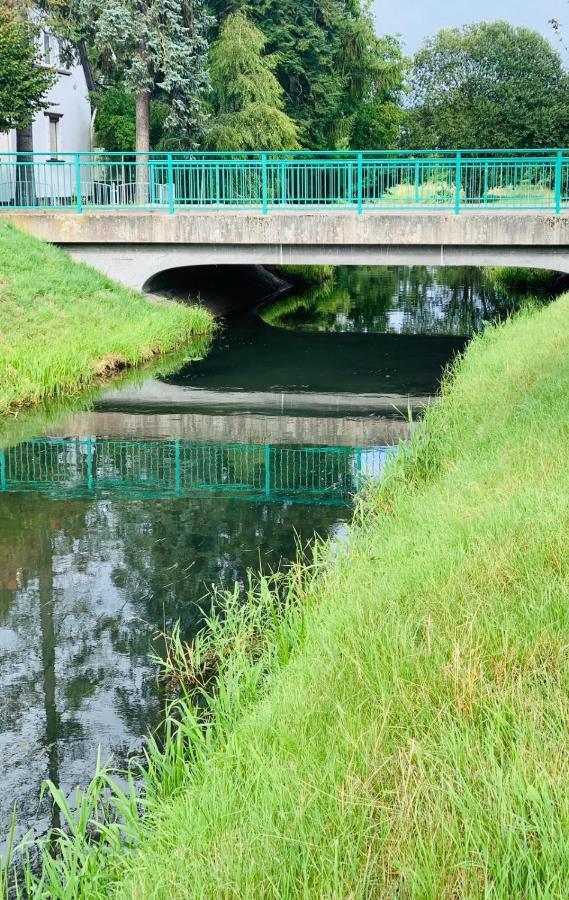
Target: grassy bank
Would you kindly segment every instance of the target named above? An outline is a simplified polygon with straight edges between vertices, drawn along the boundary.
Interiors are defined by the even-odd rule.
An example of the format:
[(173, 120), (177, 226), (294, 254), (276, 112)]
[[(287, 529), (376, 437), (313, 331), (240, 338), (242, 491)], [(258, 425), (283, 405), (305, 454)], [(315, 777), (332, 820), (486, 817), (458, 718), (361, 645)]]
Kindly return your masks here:
[(524, 295), (533, 295), (540, 298), (555, 296), (567, 289), (569, 278), (566, 274), (554, 271), (531, 268), (507, 267), (483, 267), (483, 274), (495, 288)]
[(272, 271), (295, 287), (300, 288), (305, 288), (322, 284), (333, 279), (335, 274), (335, 267), (331, 265), (282, 265), (270, 267)]
[(88, 267), (74, 262), (62, 251), (23, 234), (10, 226), (0, 223), (0, 414), (53, 397), (73, 395), (123, 369), (138, 364), (187, 344), (194, 335), (206, 335), (212, 333), (213, 321), (207, 310), (165, 302), (153, 302), (112, 282)]
[(28, 408), (16, 410), (7, 415), (0, 415), (0, 449), (34, 438), (62, 425), (66, 418), (91, 410), (101, 395), (141, 385), (150, 378), (165, 378), (180, 371), (188, 362), (202, 358), (210, 351), (211, 339), (208, 335), (193, 337), (188, 345), (164, 356), (154, 357), (149, 362), (130, 369), (118, 378), (97, 382), (79, 393), (48, 398)]
[[(58, 858), (46, 857), (45, 880), (36, 892), (51, 897), (371, 897), (447, 898), (466, 897), (560, 897), (569, 895), (569, 754), (569, 465), (569, 295), (544, 309), (526, 312), (476, 338), (409, 446), (390, 469), (381, 489), (369, 489), (359, 508), (348, 542), (276, 591), (265, 581), (244, 607), (232, 602), (225, 622), (214, 622), (210, 642), (200, 641), (192, 653), (174, 643), (172, 673), (183, 672), (186, 691), (202, 693), (202, 724), (183, 698), (164, 753), (151, 751), (143, 815), (132, 797), (115, 801), (125, 825), (96, 826), (100, 840), (94, 845), (80, 822), (71, 841), (62, 841)], [(82, 808), (100, 821), (105, 802), (99, 778)]]

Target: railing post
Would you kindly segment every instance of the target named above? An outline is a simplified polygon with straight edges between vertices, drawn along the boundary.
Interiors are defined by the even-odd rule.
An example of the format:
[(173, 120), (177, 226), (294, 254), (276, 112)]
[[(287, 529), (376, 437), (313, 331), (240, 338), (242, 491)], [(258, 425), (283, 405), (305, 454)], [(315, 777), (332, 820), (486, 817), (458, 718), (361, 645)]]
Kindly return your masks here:
[(176, 495), (178, 498), (181, 494), (181, 469), (180, 446), (180, 440), (175, 440), (175, 487)]
[(87, 448), (86, 460), (87, 464), (87, 482), (88, 492), (92, 491), (94, 475), (93, 470), (93, 464), (94, 446), (96, 442), (92, 437), (89, 437), (86, 442)]
[(221, 208), (221, 186), (220, 167), (219, 163), (216, 163), (215, 168), (215, 190), (216, 208), (219, 209)]
[(168, 153), (167, 159), (168, 199), (168, 207), (170, 216), (174, 214), (175, 201), (174, 182), (173, 160), (172, 153)]
[(562, 176), (563, 154), (563, 150), (558, 150), (556, 155), (555, 172), (555, 210), (556, 214), (560, 214), (561, 210), (562, 196)]
[(280, 171), (281, 175), (281, 190), (280, 194), (281, 200), (281, 205), (286, 205), (287, 201), (287, 169), (286, 158), (283, 158), (281, 165)]
[(363, 154), (360, 152), (357, 157), (357, 211), (360, 216), (363, 212)]
[(4, 492), (7, 490), (6, 473), (6, 468), (5, 453), (4, 449), (0, 449), (0, 491)]
[(268, 181), (267, 158), (267, 154), (263, 152), (261, 157), (262, 193), (262, 211), (264, 215), (268, 214)]
[(81, 166), (81, 158), (78, 152), (75, 155), (75, 178), (76, 200), (76, 208), (78, 213), (82, 213), (83, 209), (82, 198)]
[(456, 154), (455, 171), (455, 213), (460, 215), (461, 185), (461, 153), (459, 150)]
[(265, 445), (265, 495), (267, 499), (270, 497), (271, 489), (270, 462), (270, 452), (271, 450), (270, 445)]
[(419, 205), (420, 196), (419, 187), (419, 162), (420, 161), (416, 160), (414, 170), (414, 177), (415, 195), (414, 200), (415, 198), (415, 206)]
[(484, 205), (487, 206), (488, 204), (489, 176), (489, 161), (486, 159), (484, 167)]

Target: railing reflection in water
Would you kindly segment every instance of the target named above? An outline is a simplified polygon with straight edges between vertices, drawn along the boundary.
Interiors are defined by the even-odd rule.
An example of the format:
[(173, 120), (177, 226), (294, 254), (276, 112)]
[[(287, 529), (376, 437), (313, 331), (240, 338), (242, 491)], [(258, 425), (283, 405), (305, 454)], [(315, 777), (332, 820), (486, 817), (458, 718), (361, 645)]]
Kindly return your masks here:
[(44, 493), (55, 499), (87, 498), (110, 494), (124, 499), (185, 497), (216, 493), (263, 501), (346, 504), (368, 478), (379, 478), (386, 456), (392, 448), (300, 447), (266, 445), (206, 444), (176, 440), (170, 441), (105, 440), (96, 438), (46, 439), (28, 441), (0, 452), (0, 491), (31, 491)]

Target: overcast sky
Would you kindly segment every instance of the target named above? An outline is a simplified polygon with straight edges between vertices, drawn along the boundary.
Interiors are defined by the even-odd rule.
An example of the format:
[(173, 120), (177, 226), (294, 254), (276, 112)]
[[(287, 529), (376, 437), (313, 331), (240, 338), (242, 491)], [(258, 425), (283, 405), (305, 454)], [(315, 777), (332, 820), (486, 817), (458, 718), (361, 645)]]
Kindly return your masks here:
[(475, 21), (503, 19), (515, 24), (528, 26), (546, 35), (555, 46), (559, 46), (548, 24), (549, 19), (555, 17), (566, 24), (566, 34), (569, 35), (569, 0), (372, 0), (379, 34), (392, 33), (401, 33), (407, 53), (414, 52), (425, 37), (444, 27), (458, 26)]

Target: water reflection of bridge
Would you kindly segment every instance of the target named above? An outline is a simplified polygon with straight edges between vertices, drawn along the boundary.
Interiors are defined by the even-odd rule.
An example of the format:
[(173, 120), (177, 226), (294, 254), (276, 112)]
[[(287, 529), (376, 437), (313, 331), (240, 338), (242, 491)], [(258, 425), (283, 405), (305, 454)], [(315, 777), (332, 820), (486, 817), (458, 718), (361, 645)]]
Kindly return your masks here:
[[(410, 436), (409, 420), (391, 408), (392, 417), (374, 415), (348, 414), (335, 412), (325, 416), (308, 414), (304, 415), (228, 414), (217, 414), (189, 411), (183, 406), (176, 406), (177, 391), (183, 394), (183, 389), (164, 385), (164, 397), (170, 397), (170, 407), (165, 413), (160, 404), (138, 406), (135, 391), (120, 390), (113, 393), (109, 392), (97, 406), (97, 412), (82, 412), (69, 416), (48, 434), (52, 437), (84, 437), (95, 436), (99, 439), (142, 441), (165, 441), (177, 439), (196, 444), (270, 444), (274, 446), (369, 447), (394, 445)], [(405, 399), (398, 406), (406, 411), (406, 403), (414, 403)], [(139, 394), (148, 397), (146, 384)], [(152, 382), (152, 391), (159, 382)]]
[(0, 491), (31, 491), (43, 493), (55, 499), (78, 499), (117, 496), (128, 499), (191, 497), (215, 493), (253, 500), (287, 502), (344, 504), (360, 486), (364, 477), (378, 476), (388, 448), (367, 448), (222, 444), (218, 443), (201, 444), (179, 440), (160, 441), (104, 440), (93, 438), (49, 438), (29, 441), (0, 452)]

